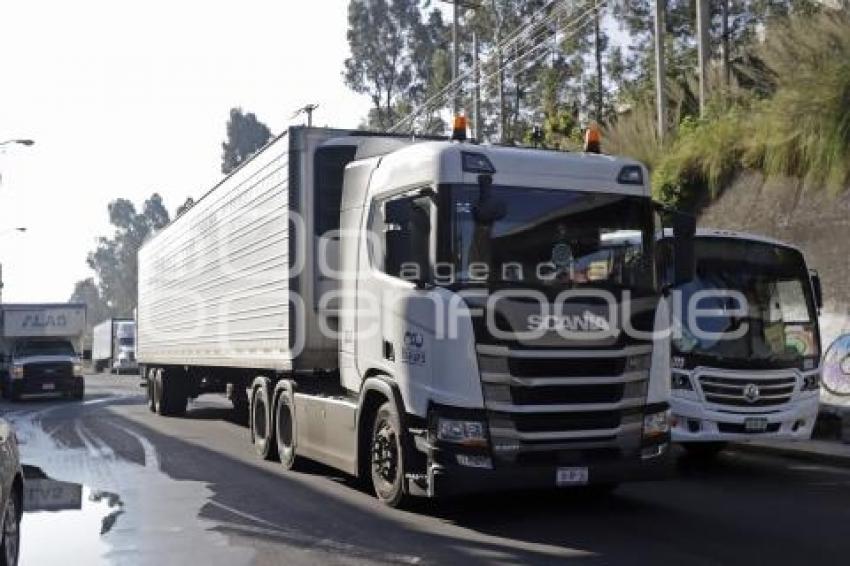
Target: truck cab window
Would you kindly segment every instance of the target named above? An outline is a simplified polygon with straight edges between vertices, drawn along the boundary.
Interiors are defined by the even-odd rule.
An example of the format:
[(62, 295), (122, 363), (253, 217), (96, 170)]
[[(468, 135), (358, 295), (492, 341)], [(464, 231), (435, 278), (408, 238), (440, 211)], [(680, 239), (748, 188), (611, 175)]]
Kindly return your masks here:
[(428, 275), (421, 272), (427, 268), (430, 248), (423, 238), (427, 239), (431, 220), (431, 200), (419, 194), (406, 194), (406, 195), (390, 199), (378, 206), (373, 217), (372, 230), (377, 236), (376, 241), (378, 249), (372, 249), (370, 253), (374, 265), (382, 271), (390, 275), (407, 279), (412, 276), (418, 265), (421, 275)]

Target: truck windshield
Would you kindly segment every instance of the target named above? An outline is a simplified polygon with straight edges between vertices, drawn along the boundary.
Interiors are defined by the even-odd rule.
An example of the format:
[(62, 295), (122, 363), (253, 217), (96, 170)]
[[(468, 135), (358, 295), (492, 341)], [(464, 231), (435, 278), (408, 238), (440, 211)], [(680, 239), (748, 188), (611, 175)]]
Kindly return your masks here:
[(451, 188), (451, 201), (448, 207), (451, 217), (451, 236), (447, 246), (454, 279), (461, 284), (480, 283), (528, 286), (534, 288), (559, 290), (574, 288), (608, 288), (652, 292), (655, 288), (654, 259), (654, 216), (649, 198), (571, 190), (533, 189), (524, 187), (492, 186), (483, 191), (478, 185), (458, 185)]
[(17, 344), (15, 351), (16, 357), (49, 356), (74, 356), (76, 353), (73, 347), (69, 342), (65, 341), (51, 340), (53, 341), (30, 341)]
[[(802, 255), (792, 248), (740, 239), (703, 237), (696, 240), (697, 267), (695, 279), (682, 287), (683, 323), (682, 336), (673, 340), (673, 348), (676, 353), (706, 358), (705, 363), (764, 365), (771, 367), (787, 367), (800, 365), (802, 358), (816, 358), (820, 356), (817, 316), (808, 273)], [(729, 290), (741, 293), (748, 303), (745, 317), (722, 314), (740, 307), (732, 297), (706, 296), (693, 305), (691, 299), (697, 291)], [(695, 317), (695, 327), (689, 327), (689, 312), (691, 308), (718, 309), (719, 316)], [(746, 322), (746, 332), (738, 338), (699, 336), (708, 333), (718, 334), (742, 329)]]
[(135, 341), (133, 337), (120, 337), (118, 340), (119, 345), (122, 346), (126, 346), (130, 347), (134, 346)]

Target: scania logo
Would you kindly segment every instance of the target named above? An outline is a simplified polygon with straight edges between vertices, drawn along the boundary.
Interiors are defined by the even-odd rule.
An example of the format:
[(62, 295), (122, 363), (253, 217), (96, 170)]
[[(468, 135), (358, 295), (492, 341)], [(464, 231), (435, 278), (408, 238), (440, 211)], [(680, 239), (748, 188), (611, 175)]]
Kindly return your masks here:
[(537, 314), (528, 316), (528, 329), (531, 331), (557, 331), (562, 330), (574, 332), (606, 332), (610, 331), (610, 325), (607, 319), (586, 310), (583, 314), (563, 315), (541, 315)]
[(752, 404), (758, 401), (760, 397), (760, 391), (757, 385), (750, 383), (745, 386), (743, 390), (743, 394), (746, 401)]

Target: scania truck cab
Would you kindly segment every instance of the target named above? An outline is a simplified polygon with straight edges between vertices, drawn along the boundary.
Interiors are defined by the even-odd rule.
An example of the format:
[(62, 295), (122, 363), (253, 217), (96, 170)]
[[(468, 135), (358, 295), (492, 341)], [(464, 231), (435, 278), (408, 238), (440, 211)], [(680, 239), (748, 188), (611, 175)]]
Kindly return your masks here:
[(760, 236), (723, 230), (699, 229), (695, 242), (696, 274), (692, 281), (677, 287), (679, 324), (672, 340), (671, 376), (673, 423), (673, 439), (690, 451), (711, 456), (728, 442), (752, 439), (809, 439), (816, 419), (819, 403), (821, 349), (818, 314), (822, 302), (819, 277), (809, 270), (802, 252), (786, 243)]
[[(186, 411), (186, 399), (210, 391), (226, 391), (238, 406), (246, 399), (253, 442), (259, 455), (291, 467), (301, 458), (314, 459), (365, 479), (383, 502), (397, 506), (409, 495), (432, 497), (472, 491), (598, 485), (663, 477), (668, 473), (669, 425), (669, 337), (652, 335), (668, 321), (655, 264), (657, 218), (644, 167), (634, 161), (606, 156), (376, 136), (338, 130), (293, 128), (220, 184), (141, 249), (137, 346), (153, 409), (166, 415)], [(693, 241), (685, 220), (674, 243), (680, 251)], [(611, 245), (619, 233), (637, 234), (627, 244)], [(297, 214), (304, 227), (286, 228)]]

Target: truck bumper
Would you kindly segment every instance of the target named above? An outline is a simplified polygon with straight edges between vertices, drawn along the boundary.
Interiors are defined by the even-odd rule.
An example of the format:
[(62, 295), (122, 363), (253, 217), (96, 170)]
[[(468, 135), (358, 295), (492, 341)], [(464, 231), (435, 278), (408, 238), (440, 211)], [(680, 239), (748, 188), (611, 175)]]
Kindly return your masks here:
[(36, 398), (43, 397), (70, 396), (80, 396), (84, 390), (84, 378), (80, 376), (74, 377), (66, 377), (51, 379), (37, 379), (7, 380), (6, 385), (10, 388), (9, 396), (13, 398), (26, 397)]
[[(810, 438), (817, 417), (819, 405), (819, 397), (816, 393), (804, 398), (793, 401), (790, 405), (777, 412), (765, 413), (733, 413), (710, 410), (704, 403), (674, 397), (671, 401), (671, 407), (675, 423), (672, 429), (672, 438), (674, 442), (684, 443), (691, 442), (714, 442), (743, 441), (752, 439), (767, 440), (804, 440)], [(767, 422), (767, 429), (763, 432), (745, 432), (744, 428), (746, 420), (753, 417), (765, 418)]]
[[(551, 489), (557, 489), (637, 481), (646, 481), (667, 479), (673, 476), (674, 470), (671, 452), (668, 444), (661, 455), (644, 460), (639, 457), (600, 463), (587, 464), (587, 484), (559, 485), (557, 480), (559, 466), (540, 466), (530, 467), (514, 465), (498, 465), (492, 469), (473, 468), (457, 465), (430, 464), (428, 471), (429, 496), (438, 497), (495, 491)], [(584, 467), (580, 463), (570, 468)]]

